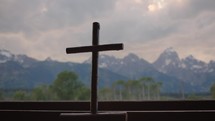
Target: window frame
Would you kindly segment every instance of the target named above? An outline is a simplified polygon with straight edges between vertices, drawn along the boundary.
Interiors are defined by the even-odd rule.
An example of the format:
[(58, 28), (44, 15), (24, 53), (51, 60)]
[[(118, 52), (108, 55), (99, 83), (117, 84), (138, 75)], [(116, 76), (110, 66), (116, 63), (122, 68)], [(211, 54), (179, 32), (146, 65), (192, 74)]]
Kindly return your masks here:
[[(98, 103), (100, 112), (115, 112), (122, 111), (127, 113), (128, 121), (137, 121), (148, 120), (152, 121), (159, 120), (174, 121), (172, 120), (181, 121), (194, 119), (205, 120), (209, 121), (215, 119), (215, 100), (175, 100), (173, 101), (101, 101)], [(59, 117), (60, 113), (69, 112), (75, 113), (79, 112), (90, 112), (90, 101), (80, 101), (76, 102), (72, 101), (49, 101), (45, 102), (41, 101), (0, 101), (0, 114), (4, 119), (8, 119), (12, 118), (17, 117), (17, 119), (27, 120), (36, 118), (40, 117), (41, 118), (54, 120), (60, 120)]]

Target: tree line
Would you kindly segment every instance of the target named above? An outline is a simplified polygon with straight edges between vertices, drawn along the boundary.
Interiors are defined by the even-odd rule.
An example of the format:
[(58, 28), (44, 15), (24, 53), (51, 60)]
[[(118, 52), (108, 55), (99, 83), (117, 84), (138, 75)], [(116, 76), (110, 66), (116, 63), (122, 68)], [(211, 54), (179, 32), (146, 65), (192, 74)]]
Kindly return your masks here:
[[(3, 92), (1, 90), (0, 93), (0, 100), (45, 100), (75, 100), (73, 101), (82, 100), (90, 100), (90, 87), (86, 86), (78, 77), (76, 73), (68, 71), (64, 71), (59, 73), (54, 81), (49, 85), (40, 85), (30, 91), (22, 90), (15, 91), (14, 93), (9, 96), (5, 96)], [(109, 86), (101, 88), (99, 88), (98, 92), (98, 96), (99, 100), (153, 100), (161, 100), (161, 91), (162, 83), (150, 77), (144, 77), (137, 80), (118, 80), (114, 82)], [(211, 97), (215, 99), (215, 84), (213, 84), (210, 89)]]
[(155, 81), (153, 78), (149, 77), (144, 77), (138, 80), (127, 80), (129, 81), (119, 80), (114, 82), (111, 87), (107, 87), (100, 89), (99, 94), (100, 99), (103, 100), (141, 100), (160, 100), (160, 95), (162, 83), (160, 82)]

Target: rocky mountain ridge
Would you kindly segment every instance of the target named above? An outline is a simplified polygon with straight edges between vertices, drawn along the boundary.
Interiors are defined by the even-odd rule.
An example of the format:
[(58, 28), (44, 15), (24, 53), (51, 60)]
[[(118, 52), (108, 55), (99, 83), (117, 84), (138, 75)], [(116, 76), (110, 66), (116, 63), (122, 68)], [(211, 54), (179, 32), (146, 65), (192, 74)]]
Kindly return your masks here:
[[(100, 79), (99, 84), (101, 86), (111, 85), (114, 81), (119, 80), (132, 80), (139, 79), (143, 77), (153, 77), (156, 81), (160, 81), (163, 86), (162, 87), (163, 92), (178, 92), (182, 91), (182, 89), (186, 92), (208, 92), (210, 87), (215, 81), (215, 62), (213, 61), (206, 63), (197, 59), (191, 55), (183, 59), (179, 58), (178, 53), (172, 48), (167, 48), (158, 58), (154, 63), (150, 63), (134, 54), (129, 54), (123, 58), (119, 58), (112, 56), (104, 55), (100, 55), (99, 60), (99, 75)], [(91, 58), (90, 58), (82, 63), (64, 62), (59, 62), (51, 59), (47, 59), (43, 61), (39, 61), (35, 59), (29, 57), (25, 55), (15, 55), (6, 50), (0, 50), (0, 89), (7, 88), (33, 88), (38, 85), (43, 84), (50, 84), (56, 77), (58, 73), (64, 70), (75, 71), (79, 75), (80, 79), (89, 85), (90, 83), (91, 62)]]

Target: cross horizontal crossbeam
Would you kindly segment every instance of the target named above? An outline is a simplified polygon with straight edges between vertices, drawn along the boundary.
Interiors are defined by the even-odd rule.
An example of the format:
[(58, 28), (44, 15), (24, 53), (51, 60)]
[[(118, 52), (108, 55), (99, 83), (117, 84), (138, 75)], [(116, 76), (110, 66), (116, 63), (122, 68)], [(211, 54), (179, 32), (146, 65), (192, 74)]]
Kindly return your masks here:
[(123, 44), (108, 44), (106, 45), (101, 45), (87, 46), (80, 47), (66, 48), (66, 53), (69, 54), (74, 53), (89, 52), (93, 52), (97, 51), (95, 52), (101, 51), (116, 50), (122, 50), (123, 48)]

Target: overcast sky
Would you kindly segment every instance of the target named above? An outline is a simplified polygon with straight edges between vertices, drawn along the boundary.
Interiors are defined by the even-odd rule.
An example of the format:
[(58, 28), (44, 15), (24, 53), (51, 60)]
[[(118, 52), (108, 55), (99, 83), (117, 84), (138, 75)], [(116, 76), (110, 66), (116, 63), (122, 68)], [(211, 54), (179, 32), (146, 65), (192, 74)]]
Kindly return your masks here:
[(27, 54), (28, 56), (43, 60), (50, 57), (56, 60), (65, 61), (82, 61), (91, 56), (90, 54), (66, 55), (65, 50), (66, 47), (71, 47), (89, 45), (92, 43), (92, 23), (96, 21), (100, 22), (101, 27), (100, 32), (100, 44), (115, 43), (124, 43), (125, 48), (123, 51), (113, 52), (106, 52), (103, 54), (115, 55), (113, 56), (123, 57), (129, 53), (134, 53), (148, 61), (151, 62), (158, 58), (159, 54), (167, 48), (172, 47), (178, 52), (180, 57), (183, 58), (191, 54), (198, 59), (205, 61), (215, 60), (215, 0), (0, 0), (0, 49), (6, 49), (16, 54)]

